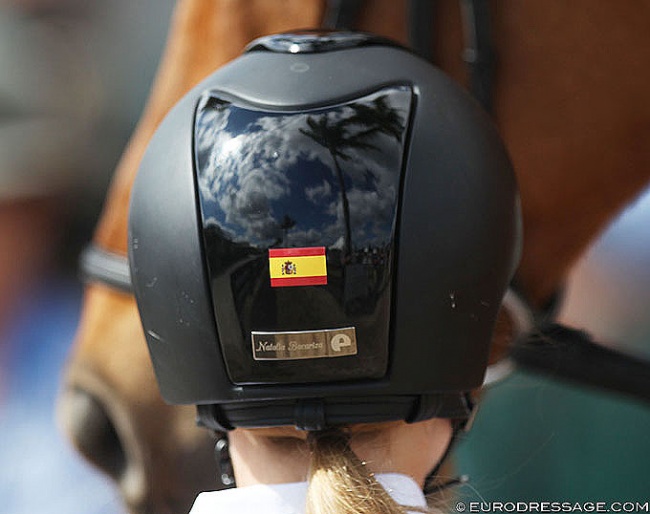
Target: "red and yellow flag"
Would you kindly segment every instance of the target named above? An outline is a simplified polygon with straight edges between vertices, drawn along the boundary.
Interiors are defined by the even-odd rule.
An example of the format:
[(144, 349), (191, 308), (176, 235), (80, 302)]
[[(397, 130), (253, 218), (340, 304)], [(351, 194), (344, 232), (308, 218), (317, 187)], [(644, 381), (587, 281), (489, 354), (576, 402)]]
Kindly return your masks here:
[(306, 248), (291, 248), (269, 249), (269, 263), (271, 286), (276, 287), (305, 286), (312, 285), (327, 285), (327, 273), (325, 247), (308, 247)]

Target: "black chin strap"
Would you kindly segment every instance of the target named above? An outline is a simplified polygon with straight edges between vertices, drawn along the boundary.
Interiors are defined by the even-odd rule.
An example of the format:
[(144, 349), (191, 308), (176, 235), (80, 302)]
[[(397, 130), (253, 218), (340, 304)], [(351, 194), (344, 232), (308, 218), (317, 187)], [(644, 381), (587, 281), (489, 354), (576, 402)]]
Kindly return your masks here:
[[(469, 479), (468, 475), (463, 475), (443, 480), (440, 479), (439, 474), (441, 468), (448, 460), (455, 445), (459, 438), (460, 434), (467, 432), (471, 427), (477, 411), (474, 404), (471, 417), (466, 420), (452, 420), (452, 435), (445, 451), (435, 468), (425, 477), (423, 491), (426, 496), (436, 494), (451, 487), (467, 483)], [(468, 402), (473, 403), (468, 393)]]
[(218, 480), (221, 484), (221, 489), (235, 488), (236, 484), (233, 467), (230, 456), (229, 447), (229, 442), (227, 432), (215, 432), (217, 439), (214, 452), (217, 468)]
[[(451, 487), (467, 483), (469, 479), (466, 475), (463, 475), (442, 481), (438, 477), (439, 470), (449, 457), (461, 432), (466, 431), (465, 427), (466, 423), (464, 422), (454, 422), (452, 436), (446, 449), (438, 464), (426, 477), (423, 489), (425, 495), (429, 495), (436, 494)], [(233, 466), (230, 457), (228, 436), (227, 432), (215, 432), (217, 439), (215, 445), (215, 458), (217, 466), (217, 478), (221, 485), (220, 489), (236, 488), (236, 483)]]

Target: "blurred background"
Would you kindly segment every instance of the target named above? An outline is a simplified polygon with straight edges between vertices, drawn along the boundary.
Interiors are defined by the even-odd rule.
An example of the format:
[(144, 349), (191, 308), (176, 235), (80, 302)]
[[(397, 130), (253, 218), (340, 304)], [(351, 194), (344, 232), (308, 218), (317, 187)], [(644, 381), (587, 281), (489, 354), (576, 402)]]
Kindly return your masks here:
[(165, 0), (0, 0), (0, 513), (121, 513), (121, 502), (109, 481), (89, 468), (59, 434), (54, 421), (54, 404), (63, 365), (78, 321), (81, 292), (76, 270), (79, 251), (91, 236), (112, 171), (141, 112), (156, 70), (174, 2)]
[[(634, 501), (647, 502), (650, 498), (650, 405), (625, 397), (520, 371), (487, 391), (472, 429), (460, 444), (456, 454), (459, 470), (470, 476), (471, 484), (461, 488), (462, 494), (472, 501)], [(646, 192), (613, 223), (576, 266), (567, 285), (566, 296), (559, 318), (568, 325), (587, 330), (600, 342), (636, 357), (650, 361), (650, 190)]]
[[(120, 501), (112, 485), (83, 462), (60, 435), (54, 422), (54, 402), (62, 369), (78, 319), (82, 290), (76, 274), (77, 255), (91, 236), (112, 171), (141, 112), (159, 60), (173, 4), (171, 0), (0, 0), (0, 513), (121, 513)], [(519, 372), (488, 391), (474, 428), (455, 452), (460, 470), (471, 476), (471, 486), (462, 487), (467, 497), (490, 500), (643, 500), (650, 474), (650, 408), (626, 399)], [(650, 302), (650, 192), (626, 211), (584, 258), (571, 277), (561, 317), (566, 323), (592, 331), (600, 340), (624, 343), (623, 350), (650, 360), (650, 320), (647, 313)]]

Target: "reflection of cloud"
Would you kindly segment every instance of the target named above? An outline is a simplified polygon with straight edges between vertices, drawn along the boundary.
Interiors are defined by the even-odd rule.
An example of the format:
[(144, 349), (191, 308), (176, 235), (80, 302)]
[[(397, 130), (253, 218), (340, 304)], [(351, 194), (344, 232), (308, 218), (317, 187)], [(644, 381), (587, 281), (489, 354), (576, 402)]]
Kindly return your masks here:
[(323, 180), (322, 184), (313, 187), (309, 187), (305, 188), (305, 194), (308, 199), (314, 203), (319, 204), (321, 201), (326, 200), (330, 197), (332, 191), (330, 183), (324, 180)]
[(214, 201), (225, 215), (225, 221), (228, 225), (245, 227), (246, 231), (237, 239), (260, 240), (277, 239), (281, 232), (272, 209), (272, 202), (290, 194), (289, 181), (282, 166), (290, 166), (290, 159), (297, 160), (297, 155), (287, 156), (280, 167), (276, 162), (281, 155), (275, 148), (282, 143), (282, 132), (264, 131), (234, 135), (227, 129), (229, 116), (234, 111), (227, 111), (218, 116), (218, 121), (205, 119), (206, 130), (197, 134), (199, 140), (198, 153), (205, 151), (204, 159), (206, 165), (199, 177), (199, 187), (204, 200)]
[(370, 221), (374, 223), (384, 223), (392, 221), (394, 206), (394, 200), (396, 193), (394, 186), (382, 191), (374, 190), (366, 191), (359, 189), (349, 189), (348, 196), (350, 203), (350, 212), (353, 226), (360, 226)]
[(343, 250), (345, 246), (345, 241), (343, 236), (341, 236), (333, 243), (329, 246), (333, 249)]
[(205, 228), (208, 229), (213, 228), (211, 229), (216, 229), (216, 231), (220, 233), (223, 237), (228, 239), (235, 240), (235, 234), (228, 230), (224, 228), (220, 222), (216, 218), (212, 217), (208, 217), (205, 221)]
[(315, 228), (311, 228), (307, 230), (292, 230), (289, 234), (287, 243), (292, 246), (329, 246), (329, 242), (326, 234)]
[[(339, 186), (331, 150), (307, 136), (309, 118), (326, 117), (328, 123), (333, 125), (356, 114), (350, 106), (341, 106), (325, 111), (313, 111), (306, 113), (269, 113), (254, 111), (215, 101), (197, 114), (196, 151), (199, 167), (198, 182), (205, 218), (210, 217), (236, 235), (235, 240), (246, 240), (253, 244), (269, 244), (282, 237), (281, 219), (290, 212), (297, 225), (285, 234), (290, 240), (305, 244), (333, 244), (342, 237), (344, 226)], [(390, 135), (375, 131), (365, 136), (363, 142), (375, 148), (344, 147), (345, 159), (340, 160), (350, 207), (351, 225), (355, 244), (362, 246), (382, 232), (384, 241), (394, 218), (402, 146)], [(389, 96), (390, 108), (395, 110), (403, 120), (407, 119), (411, 92)], [(367, 126), (351, 124), (349, 137), (366, 130)], [(374, 94), (361, 101), (371, 107)]]

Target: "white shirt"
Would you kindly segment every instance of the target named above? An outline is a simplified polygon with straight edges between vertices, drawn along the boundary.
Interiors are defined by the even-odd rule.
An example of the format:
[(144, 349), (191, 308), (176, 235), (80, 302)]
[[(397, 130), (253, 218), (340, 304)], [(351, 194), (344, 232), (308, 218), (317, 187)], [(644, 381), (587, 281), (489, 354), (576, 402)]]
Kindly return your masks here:
[[(303, 514), (305, 509), (307, 482), (269, 485), (257, 485), (220, 491), (206, 492), (199, 494), (189, 514), (217, 514), (223, 512), (235, 514)], [(414, 480), (405, 475), (391, 473), (376, 475), (377, 480), (388, 492), (397, 503), (407, 506), (427, 508), (426, 500), (422, 491)]]

